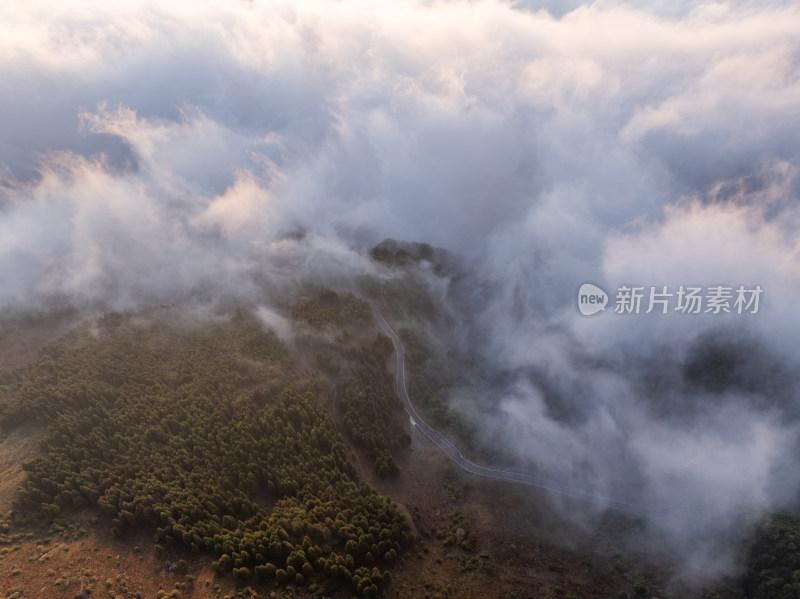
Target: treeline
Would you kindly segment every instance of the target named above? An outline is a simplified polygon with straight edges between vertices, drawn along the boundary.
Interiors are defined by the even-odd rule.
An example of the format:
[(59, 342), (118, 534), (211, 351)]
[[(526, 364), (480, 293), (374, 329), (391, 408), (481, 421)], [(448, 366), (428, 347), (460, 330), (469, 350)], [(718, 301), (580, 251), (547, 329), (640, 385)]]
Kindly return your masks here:
[[(157, 553), (169, 547), (214, 553), (216, 568), (246, 582), (254, 578), (310, 587), (347, 583), (361, 596), (375, 596), (390, 577), (389, 568), (408, 539), (407, 523), (395, 505), (358, 479), (353, 460), (327, 411), (317, 399), (320, 389), (315, 377), (297, 374), (280, 340), (247, 312), (239, 311), (226, 322), (191, 327), (175, 325), (152, 316), (114, 314), (69, 335), (45, 349), (36, 363), (0, 388), (0, 421), (6, 429), (30, 419), (47, 424), (50, 430), (42, 443), (43, 455), (25, 466), (28, 476), (17, 502), (17, 512), (31, 520), (56, 519), (66, 511), (88, 507), (99, 508), (110, 516), (114, 533), (123, 537), (131, 527), (153, 527)], [(255, 500), (267, 493), (275, 503), (270, 511)]]
[(368, 304), (362, 300), (349, 293), (339, 294), (327, 288), (318, 288), (307, 295), (311, 296), (299, 301), (291, 307), (291, 317), (295, 320), (306, 322), (316, 329), (322, 329), (327, 327), (351, 325), (362, 326), (370, 322), (373, 318)]
[(395, 390), (394, 378), (386, 369), (387, 360), (394, 350), (391, 340), (385, 334), (378, 334), (370, 345), (349, 350), (339, 375), (342, 417), (344, 425), (354, 442), (371, 452), (378, 475), (385, 476), (394, 474), (399, 470), (391, 454), (392, 450), (408, 446), (411, 439), (401, 427), (398, 420), (403, 411), (402, 403)]

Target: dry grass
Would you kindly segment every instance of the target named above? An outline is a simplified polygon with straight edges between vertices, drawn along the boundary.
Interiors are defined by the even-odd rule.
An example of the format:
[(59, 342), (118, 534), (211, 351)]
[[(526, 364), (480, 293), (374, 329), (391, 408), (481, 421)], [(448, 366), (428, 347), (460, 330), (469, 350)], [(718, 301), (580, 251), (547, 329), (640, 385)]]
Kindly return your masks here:
[[(88, 533), (67, 538), (56, 536), (37, 535), (12, 543), (0, 550), (0, 592), (6, 597), (21, 589), (23, 598), (73, 599), (83, 590), (90, 590), (90, 597), (131, 598), (140, 597), (153, 598), (162, 589), (168, 594), (177, 589), (181, 597), (190, 597), (200, 599), (223, 597), (234, 593), (231, 578), (217, 580), (211, 571), (209, 557), (184, 555), (168, 556), (168, 560), (156, 559), (153, 548), (152, 534), (142, 531), (123, 540), (115, 539), (106, 532), (107, 526), (89, 524)], [(170, 569), (181, 559), (187, 560), (185, 569)], [(88, 517), (84, 514), (75, 518), (76, 525)]]
[(46, 431), (43, 427), (23, 426), (13, 431), (0, 441), (0, 514), (6, 513), (11, 507), (12, 503), (16, 497), (17, 488), (21, 486), (25, 479), (25, 473), (21, 465), (34, 458), (38, 452), (37, 442), (44, 436)]

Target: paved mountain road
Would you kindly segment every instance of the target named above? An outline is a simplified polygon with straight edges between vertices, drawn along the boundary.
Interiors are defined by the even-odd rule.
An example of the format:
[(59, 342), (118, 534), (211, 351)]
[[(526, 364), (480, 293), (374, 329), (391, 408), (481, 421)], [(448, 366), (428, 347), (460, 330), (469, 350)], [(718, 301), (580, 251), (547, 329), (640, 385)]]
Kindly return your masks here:
[(513, 468), (501, 469), (479, 465), (469, 460), (440, 432), (425, 422), (412, 405), (406, 388), (404, 347), (400, 339), (374, 303), (370, 302), (373, 313), (382, 329), (390, 338), (395, 348), (397, 361), (396, 390), (407, 412), (418, 428), (455, 463), (464, 470), (479, 476), (521, 484), (546, 490), (550, 492), (596, 505), (601, 507), (643, 516), (646, 510), (636, 505), (572, 488), (532, 473)]

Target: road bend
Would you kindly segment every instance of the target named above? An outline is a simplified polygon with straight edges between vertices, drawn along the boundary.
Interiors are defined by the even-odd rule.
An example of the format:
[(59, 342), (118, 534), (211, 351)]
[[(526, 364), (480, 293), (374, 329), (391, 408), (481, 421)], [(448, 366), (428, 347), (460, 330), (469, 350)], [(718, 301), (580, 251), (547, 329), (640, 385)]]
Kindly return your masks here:
[(470, 473), (492, 479), (506, 481), (543, 489), (549, 492), (610, 509), (640, 516), (645, 515), (646, 510), (636, 505), (569, 487), (536, 474), (515, 468), (494, 468), (477, 464), (467, 459), (442, 433), (425, 422), (413, 406), (406, 388), (405, 375), (405, 350), (400, 339), (374, 303), (370, 302), (373, 313), (381, 328), (389, 337), (394, 345), (397, 363), (396, 374), (396, 390), (407, 412), (418, 428), (456, 464), (462, 469)]

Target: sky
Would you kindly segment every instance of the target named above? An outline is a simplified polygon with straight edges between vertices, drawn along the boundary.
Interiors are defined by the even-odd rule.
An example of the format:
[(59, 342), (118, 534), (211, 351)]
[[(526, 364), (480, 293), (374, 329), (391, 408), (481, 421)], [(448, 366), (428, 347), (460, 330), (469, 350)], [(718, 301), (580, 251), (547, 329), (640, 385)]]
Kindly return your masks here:
[[(258, 278), (372, 272), (363, 249), (386, 238), (424, 242), (449, 250), (468, 273), (469, 284), (453, 282), (450, 295), (462, 342), (481, 354), (502, 382), (487, 401), (465, 387), (449, 399), (474, 415), (489, 400), (494, 417), (485, 421), (485, 439), (504, 438), (520, 461), (604, 495), (629, 497), (658, 513), (649, 526), (686, 557), (688, 570), (723, 572), (734, 563), (733, 542), (764, 512), (796, 505), (800, 479), (792, 466), (798, 454), (797, 361), (799, 272), (800, 7), (791, 2), (519, 2), (446, 0), (374, 2), (35, 2), (0, 5), (0, 305), (40, 305), (58, 297), (125, 308), (197, 294), (255, 296)], [(622, 286), (763, 288), (758, 314), (683, 314), (616, 314), (616, 291)], [(589, 281), (610, 295), (606, 310), (588, 318), (577, 311), (577, 290)]]

